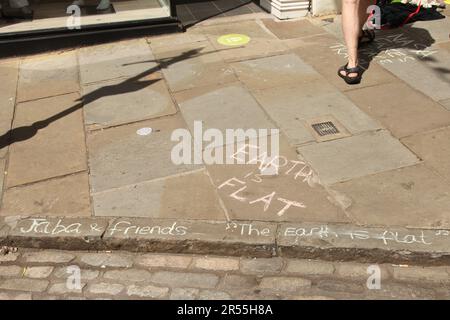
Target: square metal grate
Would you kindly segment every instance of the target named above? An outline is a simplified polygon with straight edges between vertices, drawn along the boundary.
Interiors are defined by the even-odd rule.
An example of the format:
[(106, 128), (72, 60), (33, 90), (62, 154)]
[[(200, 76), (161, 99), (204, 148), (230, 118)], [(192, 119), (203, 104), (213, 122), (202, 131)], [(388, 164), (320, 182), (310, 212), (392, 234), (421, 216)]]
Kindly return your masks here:
[(315, 123), (311, 125), (312, 127), (319, 136), (324, 136), (336, 134), (340, 133), (340, 132), (333, 122), (329, 121), (327, 121), (325, 122)]

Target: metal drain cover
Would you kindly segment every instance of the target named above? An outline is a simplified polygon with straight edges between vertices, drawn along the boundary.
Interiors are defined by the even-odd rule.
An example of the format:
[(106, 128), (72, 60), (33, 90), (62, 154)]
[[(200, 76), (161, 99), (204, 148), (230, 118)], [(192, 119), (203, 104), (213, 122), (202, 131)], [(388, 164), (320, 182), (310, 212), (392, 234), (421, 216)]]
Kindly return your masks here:
[(337, 127), (335, 126), (333, 122), (329, 121), (325, 122), (317, 123), (311, 125), (314, 130), (321, 136), (323, 136), (335, 134), (339, 133), (339, 131)]

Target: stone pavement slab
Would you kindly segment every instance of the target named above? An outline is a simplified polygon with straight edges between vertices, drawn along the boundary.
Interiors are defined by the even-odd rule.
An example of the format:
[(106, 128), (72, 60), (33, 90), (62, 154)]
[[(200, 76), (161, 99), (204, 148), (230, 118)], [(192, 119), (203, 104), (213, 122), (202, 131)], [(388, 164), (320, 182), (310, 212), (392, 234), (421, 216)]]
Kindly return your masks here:
[(13, 125), (14, 129), (11, 139), (14, 143), (10, 147), (10, 154), (7, 181), (8, 188), (10, 187), (86, 170), (87, 166), (86, 160), (85, 137), (82, 116), (82, 112), (78, 94), (70, 94), (21, 103), (16, 106), (15, 117)]
[(138, 75), (144, 73), (154, 72), (159, 70), (158, 65), (145, 39), (136, 39), (117, 42), (82, 48), (78, 51), (80, 69), (81, 83), (85, 84), (128, 76), (129, 77)]
[(327, 33), (324, 29), (317, 26), (309, 21), (305, 19), (290, 21), (286, 21), (274, 19), (263, 19), (262, 22), (270, 31), (280, 39), (284, 40), (287, 39), (292, 39), (304, 37), (308, 37), (320, 34)]
[[(175, 129), (186, 128), (185, 122), (178, 115), (164, 118), (127, 125), (94, 132), (89, 135), (87, 141), (89, 153), (90, 177), (90, 185), (93, 193), (134, 184), (145, 181), (199, 169), (199, 165), (175, 165), (171, 159), (171, 150), (177, 144), (169, 139)], [(136, 131), (142, 128), (152, 128), (153, 132), (148, 135), (138, 135)]]
[(164, 46), (153, 47), (154, 53), (161, 65), (164, 76), (172, 92), (176, 92), (184, 90), (208, 85), (223, 84), (236, 81), (236, 77), (230, 67), (224, 63), (220, 56), (211, 44), (207, 41), (200, 41), (202, 42), (187, 43), (175, 46), (169, 43)]
[(73, 175), (48, 180), (27, 185), (10, 188), (4, 191), (3, 204), (0, 213), (0, 215), (41, 215), (80, 216), (88, 216), (91, 214), (89, 189), (87, 173), (81, 173)]
[(104, 82), (83, 86), (83, 95), (85, 118), (85, 123), (94, 127), (101, 127), (117, 125), (168, 115), (176, 113), (176, 109), (164, 81), (159, 76), (159, 74), (155, 74), (133, 81), (127, 79)]
[(434, 20), (428, 21), (417, 21), (412, 24), (412, 28), (407, 32), (414, 32), (414, 29), (422, 29), (426, 30), (435, 41), (437, 43), (449, 41), (450, 19), (448, 13), (445, 19)]
[(309, 65), (300, 59), (297, 55), (291, 53), (287, 54), (274, 56), (237, 62), (231, 64), (239, 80), (245, 84), (247, 88), (252, 90), (259, 89), (270, 88), (288, 85), (298, 84), (316, 79), (318, 76), (317, 72)]
[(305, 121), (311, 120), (323, 116), (332, 115), (352, 134), (360, 133), (365, 131), (376, 130), (382, 127), (378, 123), (369, 117), (333, 86), (329, 84), (321, 77), (317, 74), (317, 79), (297, 85), (259, 90), (252, 93), (259, 103), (287, 136), (292, 144), (303, 144), (314, 140), (309, 128), (305, 127)]
[[(202, 33), (206, 35), (214, 47), (219, 50), (219, 54), (227, 61), (237, 61), (250, 59), (260, 57), (265, 57), (278, 54), (285, 52), (288, 48), (282, 43), (269, 31), (265, 27), (260, 21), (242, 21), (242, 22), (231, 24), (222, 24), (200, 27)], [(216, 41), (219, 37), (228, 34), (243, 34), (250, 37), (250, 42), (244, 45), (231, 47), (220, 44)]]
[(19, 63), (17, 59), (12, 61), (0, 62), (0, 83), (2, 84), (0, 87), (0, 158), (4, 157), (7, 149), (5, 143), (8, 137), (7, 135), (9, 130), (11, 129), (15, 102), (18, 77), (18, 67)]
[(226, 85), (194, 89), (175, 94), (175, 98), (178, 104), (182, 114), (191, 132), (194, 132), (194, 121), (201, 121), (204, 131), (211, 128), (218, 129), (225, 134), (226, 129), (241, 129), (245, 130), (250, 129), (265, 129), (276, 128), (271, 122), (250, 93), (239, 83), (233, 83)]
[(347, 91), (346, 94), (356, 105), (387, 128), (395, 137), (400, 138), (414, 134), (450, 125), (450, 113), (430, 98), (412, 88), (408, 85), (402, 82), (394, 82), (355, 90)]
[(93, 194), (95, 216), (139, 217), (158, 218), (208, 219), (213, 220), (222, 220), (226, 218), (220, 204), (214, 188), (206, 172), (203, 170), (146, 182)]
[(317, 172), (321, 181), (326, 185), (331, 184), (390, 170), (413, 165), (419, 162), (419, 159), (396, 139), (391, 136), (388, 131), (381, 131), (364, 133), (350, 137), (321, 143), (301, 146), (297, 148), (299, 152)]
[(79, 86), (77, 60), (76, 53), (73, 51), (65, 53), (53, 54), (45, 54), (34, 57), (26, 58), (21, 61), (18, 87), (17, 92), (17, 101), (24, 101), (70, 93), (79, 91)]
[(402, 141), (406, 146), (424, 160), (425, 164), (439, 174), (448, 181), (450, 181), (450, 146), (449, 142), (450, 136), (450, 126), (442, 129), (427, 132), (404, 138)]
[(439, 101), (440, 104), (445, 108), (450, 111), (450, 99), (447, 99)]
[(450, 183), (422, 164), (376, 174), (333, 185), (332, 188), (344, 194), (351, 199), (352, 205), (346, 210), (356, 223), (367, 225), (380, 225), (425, 228), (450, 228)]

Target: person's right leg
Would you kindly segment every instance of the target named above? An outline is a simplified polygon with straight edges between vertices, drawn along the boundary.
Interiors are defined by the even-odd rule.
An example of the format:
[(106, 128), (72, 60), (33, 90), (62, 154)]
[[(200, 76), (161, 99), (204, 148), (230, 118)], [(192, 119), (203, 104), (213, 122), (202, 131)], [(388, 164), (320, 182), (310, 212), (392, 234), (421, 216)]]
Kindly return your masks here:
[[(348, 68), (352, 68), (357, 66), (358, 62), (358, 39), (360, 34), (361, 26), (359, 15), (359, 8), (360, 0), (343, 0), (342, 7), (342, 28), (345, 42), (347, 47), (348, 59)], [(347, 75), (351, 77), (356, 76), (355, 72)], [(342, 75), (346, 75), (346, 71), (340, 71)]]

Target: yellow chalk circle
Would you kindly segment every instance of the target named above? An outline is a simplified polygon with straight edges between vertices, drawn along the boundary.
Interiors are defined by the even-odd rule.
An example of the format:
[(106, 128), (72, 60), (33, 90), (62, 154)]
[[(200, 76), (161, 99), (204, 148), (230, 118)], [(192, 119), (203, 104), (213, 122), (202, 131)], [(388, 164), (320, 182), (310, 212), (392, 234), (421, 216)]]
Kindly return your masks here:
[(229, 34), (221, 36), (217, 39), (217, 40), (219, 44), (221, 44), (227, 46), (240, 46), (249, 43), (250, 39), (251, 38), (247, 36), (242, 34)]
[(444, 1), (446, 4), (450, 4), (450, 0), (446, 0)]

